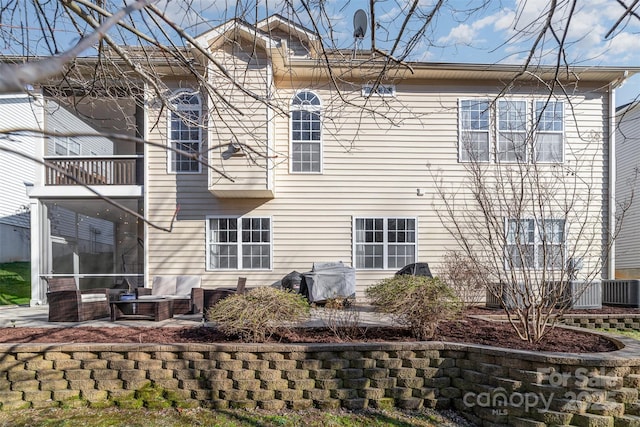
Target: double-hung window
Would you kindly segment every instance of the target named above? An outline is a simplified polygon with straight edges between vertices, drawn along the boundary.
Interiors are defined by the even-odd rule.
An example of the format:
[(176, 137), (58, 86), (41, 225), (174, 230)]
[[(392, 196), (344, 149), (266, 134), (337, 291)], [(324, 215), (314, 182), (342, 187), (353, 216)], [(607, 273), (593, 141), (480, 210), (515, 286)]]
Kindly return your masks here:
[(207, 219), (207, 270), (230, 269), (247, 269), (262, 270), (271, 268), (271, 219), (263, 217), (212, 217)]
[(459, 134), (460, 142), (459, 146), (460, 150), (459, 156), (461, 161), (476, 161), (487, 162), (490, 158), (490, 102), (483, 100), (460, 100), (460, 120), (459, 124), (460, 128)]
[(542, 232), (541, 240), (538, 246), (538, 264), (539, 268), (545, 268), (549, 270), (557, 270), (562, 269), (564, 265), (565, 231), (565, 220), (552, 219), (550, 220), (545, 220)]
[(503, 162), (523, 162), (527, 160), (527, 103), (524, 101), (500, 100), (497, 104), (498, 127), (497, 136), (498, 147), (497, 154), (497, 160)]
[[(493, 161), (507, 163), (535, 162), (542, 163), (564, 163), (564, 105), (562, 101), (550, 100), (521, 100), (499, 99), (493, 104), (486, 100), (463, 100), (459, 100), (459, 161), (464, 162), (486, 162)], [(495, 114), (495, 120), (491, 119), (492, 110)], [(533, 135), (533, 153), (530, 147)]]
[(354, 218), (354, 235), (355, 267), (359, 269), (396, 269), (415, 262), (416, 256), (417, 241), (416, 218)]
[(511, 269), (528, 268), (535, 268), (535, 221), (532, 219), (520, 219), (522, 220), (507, 219), (506, 243), (507, 261), (506, 259), (507, 268)]
[(562, 101), (535, 101), (535, 108), (536, 116), (535, 121), (536, 125), (535, 144), (535, 158), (537, 162), (554, 163), (561, 163), (564, 159), (563, 140), (564, 142), (564, 106)]
[(177, 173), (199, 173), (201, 169), (199, 158), (201, 154), (202, 126), (201, 125), (201, 103), (198, 95), (191, 93), (180, 93), (172, 101), (173, 107), (170, 112), (169, 129), (170, 148), (169, 153), (169, 171)]
[(562, 269), (564, 265), (565, 227), (565, 221), (560, 219), (546, 219), (539, 222), (533, 219), (506, 219), (506, 265), (508, 269), (540, 269), (553, 270)]
[[(54, 150), (55, 155), (60, 156), (75, 156), (80, 155), (81, 149), (80, 144), (72, 139), (68, 137), (53, 136), (53, 140)], [(55, 135), (58, 131), (54, 128), (53, 132)]]
[(303, 91), (296, 94), (292, 99), (291, 112), (291, 171), (298, 173), (320, 173), (322, 164), (322, 148), (321, 103), (319, 97), (312, 92), (308, 91)]

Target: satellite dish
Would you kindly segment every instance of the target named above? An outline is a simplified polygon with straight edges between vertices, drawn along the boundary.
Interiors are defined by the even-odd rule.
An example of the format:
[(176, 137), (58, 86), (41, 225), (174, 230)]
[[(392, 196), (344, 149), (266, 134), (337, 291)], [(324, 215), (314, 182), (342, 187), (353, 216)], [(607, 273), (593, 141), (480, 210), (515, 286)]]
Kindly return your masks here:
[(355, 13), (353, 18), (354, 32), (354, 37), (358, 39), (362, 39), (366, 35), (368, 18), (366, 13), (363, 9), (358, 9)]

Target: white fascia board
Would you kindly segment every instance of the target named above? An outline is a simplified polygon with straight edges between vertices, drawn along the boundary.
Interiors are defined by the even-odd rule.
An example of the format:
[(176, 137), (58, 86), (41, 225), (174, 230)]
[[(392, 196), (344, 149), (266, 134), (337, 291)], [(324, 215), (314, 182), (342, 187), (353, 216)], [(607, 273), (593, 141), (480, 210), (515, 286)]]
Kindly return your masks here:
[(290, 34), (294, 34), (300, 37), (302, 36), (310, 41), (317, 41), (319, 38), (317, 34), (304, 27), (278, 15), (272, 15), (257, 23), (256, 26), (259, 30), (267, 31), (271, 24), (276, 23), (278, 24), (277, 27), (285, 29), (286, 28)]
[(100, 195), (108, 197), (143, 197), (143, 186), (131, 185), (103, 185), (89, 186), (94, 192), (84, 186), (76, 185), (70, 186), (35, 186), (29, 194), (29, 198), (99, 198), (95, 191)]
[(238, 30), (250, 40), (256, 39), (262, 42), (267, 49), (275, 48), (279, 46), (279, 42), (271, 38), (265, 33), (257, 28), (237, 20), (231, 20), (194, 38), (199, 45), (199, 46), (205, 49), (208, 49), (210, 45), (231, 31)]

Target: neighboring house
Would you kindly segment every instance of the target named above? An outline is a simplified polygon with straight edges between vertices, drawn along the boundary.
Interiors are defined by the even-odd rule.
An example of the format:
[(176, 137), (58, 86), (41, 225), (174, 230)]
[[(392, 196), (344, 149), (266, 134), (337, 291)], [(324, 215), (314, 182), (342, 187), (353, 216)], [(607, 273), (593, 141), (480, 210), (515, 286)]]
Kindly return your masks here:
[(30, 226), (29, 199), (27, 195), (27, 188), (34, 183), (36, 165), (33, 160), (24, 156), (34, 156), (36, 152), (36, 146), (40, 140), (40, 136), (23, 132), (19, 134), (4, 134), (7, 130), (26, 129), (40, 129), (43, 115), (42, 103), (38, 100), (24, 94), (15, 95), (0, 95), (0, 253), (0, 263), (30, 260)]
[[(28, 196), (43, 168), (36, 164), (34, 159), (42, 159), (43, 146), (46, 153), (53, 153), (59, 159), (72, 157), (113, 155), (113, 142), (101, 136), (78, 138), (62, 136), (43, 137), (41, 130), (48, 130), (55, 134), (93, 133), (97, 135), (97, 131), (68, 110), (52, 100), (44, 98), (40, 95), (17, 94), (0, 96), (0, 193), (2, 200), (0, 207), (0, 262), (21, 261), (31, 261), (30, 234), (30, 201)], [(89, 229), (78, 232), (79, 240), (113, 246), (113, 231), (109, 232), (109, 228), (113, 228), (111, 223), (107, 224), (101, 219), (88, 218), (85, 222)], [(75, 220), (71, 212), (56, 206), (52, 211), (51, 234), (63, 238), (75, 234), (71, 225)], [(94, 163), (94, 169), (102, 166), (98, 163)]]
[[(54, 143), (41, 156), (70, 172), (90, 176), (92, 188), (145, 215), (153, 225), (172, 228), (171, 233), (147, 224), (97, 198), (95, 194), (52, 172), (39, 174), (32, 196), (31, 211), (33, 225), (40, 231), (32, 243), (34, 262), (32, 304), (44, 302), (44, 278), (53, 275), (75, 274), (82, 288), (135, 276), (148, 286), (155, 275), (200, 275), (204, 287), (234, 286), (239, 275), (248, 278), (247, 286), (270, 285), (292, 271), (307, 272), (315, 262), (341, 261), (356, 268), (357, 292), (413, 262), (427, 261), (436, 275), (445, 252), (457, 245), (441, 223), (434, 173), (463, 193), (467, 163), (473, 158), (491, 167), (520, 161), (551, 170), (559, 165), (581, 176), (592, 198), (584, 214), (597, 231), (593, 259), (580, 260), (586, 265), (601, 262), (607, 227), (612, 224), (611, 135), (615, 84), (633, 70), (599, 67), (575, 67), (551, 98), (546, 85), (524, 74), (504, 93), (505, 83), (519, 75), (520, 67), (500, 65), (413, 63), (390, 67), (383, 57), (372, 58), (367, 52), (332, 52), (322, 55), (317, 35), (276, 15), (252, 26), (236, 19), (195, 39), (245, 88), (241, 89), (211, 64), (208, 77), (218, 91), (214, 100), (197, 91), (199, 85), (173, 68), (166, 83), (174, 90), (174, 110), (160, 109), (150, 93), (142, 103), (124, 99), (89, 105), (114, 121), (100, 123), (100, 130), (120, 125), (118, 132), (142, 136), (154, 146), (115, 141), (109, 153), (82, 153), (83, 142), (58, 152)], [(538, 138), (535, 153), (523, 152), (511, 142), (532, 133)], [(568, 223), (551, 222), (558, 248), (571, 236)], [(530, 243), (532, 268), (539, 268), (537, 226), (531, 221)], [(92, 250), (79, 247), (84, 225), (99, 218), (112, 225), (89, 225), (85, 240), (96, 242)], [(75, 214), (70, 238), (57, 227), (56, 220)], [(209, 166), (164, 147), (202, 153)], [(111, 232), (108, 244), (92, 236), (90, 227)], [(122, 177), (113, 172), (123, 167), (139, 172)], [(519, 227), (504, 217), (505, 234)], [(608, 264), (600, 276), (612, 278), (614, 265)], [(112, 244), (107, 256), (94, 248)], [(194, 49), (195, 63), (208, 64)], [(566, 261), (561, 255), (556, 267), (563, 269)], [(549, 79), (554, 70), (539, 73)]]
[(625, 211), (615, 248), (616, 266), (616, 279), (640, 279), (640, 240), (637, 233), (640, 228), (640, 201), (638, 191), (640, 187), (640, 103), (636, 101), (618, 108), (616, 112), (617, 125), (615, 134), (616, 142), (616, 199), (620, 205), (619, 209)]

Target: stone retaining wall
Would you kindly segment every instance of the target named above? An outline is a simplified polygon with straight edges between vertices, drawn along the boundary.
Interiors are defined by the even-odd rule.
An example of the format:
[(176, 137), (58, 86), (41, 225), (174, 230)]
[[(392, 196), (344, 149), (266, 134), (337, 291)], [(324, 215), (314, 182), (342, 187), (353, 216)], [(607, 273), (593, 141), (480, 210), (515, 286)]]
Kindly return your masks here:
[(637, 398), (640, 385), (640, 347), (637, 341), (621, 338), (626, 347), (612, 353), (569, 355), (497, 349), (483, 346), (433, 342), (406, 343), (326, 344), (303, 345), (215, 344), (154, 345), (150, 344), (71, 344), (49, 345), (30, 344), (0, 345), (0, 404), (2, 410), (85, 405), (100, 407), (115, 405), (125, 408), (199, 407), (226, 408), (302, 409), (311, 407), (359, 409), (368, 407), (417, 409), (423, 407), (454, 408), (476, 423), (486, 425), (532, 426), (549, 424), (582, 425), (640, 425), (640, 403)]
[(602, 328), (607, 329), (636, 330), (640, 330), (640, 314), (571, 314), (563, 316), (563, 323), (567, 325), (575, 326), (592, 329), (598, 329)]

